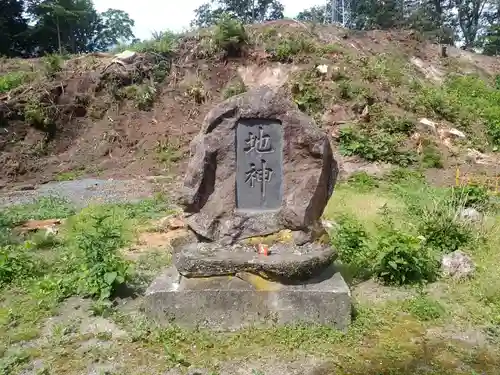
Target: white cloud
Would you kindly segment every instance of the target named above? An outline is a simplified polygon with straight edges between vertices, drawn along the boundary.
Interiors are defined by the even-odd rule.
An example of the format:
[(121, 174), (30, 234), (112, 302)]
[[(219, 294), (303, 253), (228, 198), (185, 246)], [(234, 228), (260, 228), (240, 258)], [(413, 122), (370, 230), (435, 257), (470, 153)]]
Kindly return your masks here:
[[(194, 10), (207, 1), (205, 0), (138, 0), (94, 0), (95, 8), (100, 12), (107, 10), (109, 8), (120, 9), (128, 13), (135, 22), (135, 34), (137, 38), (144, 39), (149, 38), (152, 31), (162, 31), (168, 29), (175, 31), (181, 31), (189, 27), (189, 23), (194, 17)], [(310, 0), (306, 2), (298, 0), (282, 0), (285, 10), (285, 16), (292, 17), (305, 8), (326, 3), (326, 0)]]

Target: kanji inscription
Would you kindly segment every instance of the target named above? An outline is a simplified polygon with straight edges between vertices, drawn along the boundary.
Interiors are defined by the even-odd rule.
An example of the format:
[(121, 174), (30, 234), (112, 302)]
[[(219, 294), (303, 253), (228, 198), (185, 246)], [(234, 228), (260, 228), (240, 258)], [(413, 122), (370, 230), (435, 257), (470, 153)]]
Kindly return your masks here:
[(261, 119), (246, 119), (239, 122), (237, 126), (236, 137), (237, 174), (236, 181), (236, 204), (238, 209), (254, 211), (265, 210), (275, 210), (280, 208), (282, 201), (282, 184), (283, 176), (282, 171), (283, 155), (283, 132), (281, 124), (276, 121)]

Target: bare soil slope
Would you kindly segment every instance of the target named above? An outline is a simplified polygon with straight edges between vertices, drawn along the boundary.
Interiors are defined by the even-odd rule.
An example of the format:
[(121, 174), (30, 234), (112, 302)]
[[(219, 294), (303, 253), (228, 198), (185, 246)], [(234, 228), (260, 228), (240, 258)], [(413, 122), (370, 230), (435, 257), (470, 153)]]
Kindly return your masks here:
[[(280, 21), (246, 28), (250, 38), (243, 57), (227, 59), (217, 50), (209, 30), (180, 40), (170, 53), (140, 53), (130, 62), (116, 62), (111, 54), (96, 54), (74, 57), (61, 61), (54, 57), (37, 60), (3, 60), (0, 64), (1, 79), (12, 79), (13, 75), (19, 78), (20, 83), (0, 94), (0, 186), (10, 186), (21, 183), (36, 183), (57, 179), (70, 179), (85, 175), (124, 178), (171, 173), (183, 168), (190, 141), (213, 104), (253, 86), (265, 83), (289, 85), (291, 95), (302, 110), (308, 113), (335, 138), (340, 128), (347, 123), (370, 124), (373, 106), (399, 118), (403, 116), (416, 124), (421, 116), (419, 110), (406, 105), (405, 98), (411, 97), (410, 85), (420, 81), (421, 85), (439, 87), (449, 73), (474, 73), (489, 81), (499, 70), (499, 60), (449, 47), (447, 58), (440, 57), (440, 47), (426, 42), (415, 32), (352, 32), (332, 26), (315, 27), (292, 21)], [(444, 169), (452, 171), (461, 159), (460, 153), (454, 153), (438, 142), (438, 147), (445, 158)], [(407, 148), (416, 150), (418, 142), (408, 136)], [(317, 65), (328, 65), (327, 73), (318, 72)], [(482, 140), (480, 129), (474, 139)], [(447, 122), (446, 115), (436, 120)]]

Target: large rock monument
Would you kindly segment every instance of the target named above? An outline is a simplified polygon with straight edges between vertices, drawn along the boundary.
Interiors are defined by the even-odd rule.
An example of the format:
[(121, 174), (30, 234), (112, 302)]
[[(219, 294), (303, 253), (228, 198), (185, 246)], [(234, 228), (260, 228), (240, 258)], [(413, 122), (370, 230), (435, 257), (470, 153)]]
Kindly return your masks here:
[[(329, 246), (328, 237), (320, 222), (320, 217), (333, 191), (338, 171), (328, 138), (309, 117), (300, 112), (281, 89), (263, 86), (225, 101), (208, 112), (200, 132), (191, 143), (192, 157), (185, 177), (181, 202), (185, 211), (190, 234), (173, 244), (173, 266), (166, 270), (151, 284), (146, 293), (146, 312), (158, 322), (218, 329), (236, 329), (244, 326), (271, 323), (316, 322), (345, 330), (350, 322), (351, 304), (348, 286), (333, 265), (337, 253)], [(256, 249), (269, 249), (267, 253)]]

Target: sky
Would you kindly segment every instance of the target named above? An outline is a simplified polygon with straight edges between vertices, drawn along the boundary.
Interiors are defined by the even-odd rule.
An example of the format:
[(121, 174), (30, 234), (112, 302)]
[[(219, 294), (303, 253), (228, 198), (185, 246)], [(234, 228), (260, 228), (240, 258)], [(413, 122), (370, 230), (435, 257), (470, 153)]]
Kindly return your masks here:
[[(153, 31), (163, 31), (168, 29), (174, 31), (182, 31), (189, 27), (189, 23), (194, 17), (194, 10), (207, 1), (205, 0), (100, 0), (93, 0), (97, 11), (101, 12), (105, 11), (109, 8), (119, 9), (128, 13), (135, 22), (135, 36), (140, 39), (146, 39), (150, 38)], [(285, 8), (285, 17), (292, 17), (302, 10), (317, 5), (324, 4), (327, 0), (280, 0)]]

